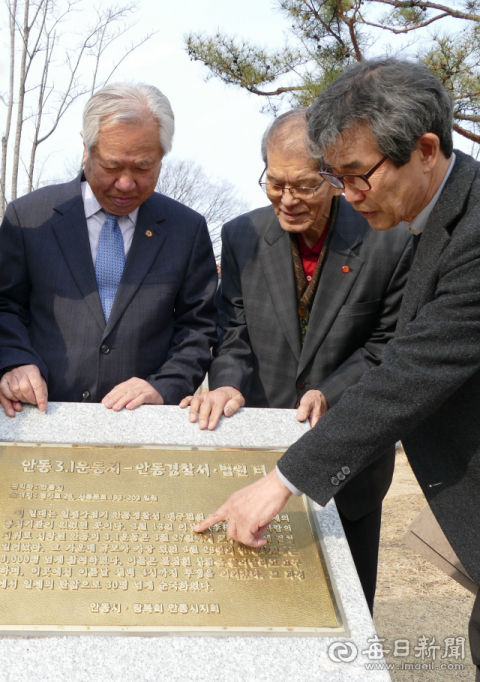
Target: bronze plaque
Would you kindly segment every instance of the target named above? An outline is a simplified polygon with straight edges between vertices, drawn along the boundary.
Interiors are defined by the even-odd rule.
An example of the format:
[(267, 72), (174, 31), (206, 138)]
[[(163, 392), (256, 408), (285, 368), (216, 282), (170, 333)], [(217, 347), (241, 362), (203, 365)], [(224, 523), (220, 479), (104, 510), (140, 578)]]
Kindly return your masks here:
[(344, 631), (314, 525), (302, 498), (293, 498), (269, 526), (266, 547), (253, 549), (227, 539), (224, 524), (218, 524), (202, 535), (193, 533), (193, 525), (220, 505), (233, 491), (259, 479), (275, 466), (279, 453), (266, 451), (69, 447), (8, 445), (0, 447), (0, 520), (2, 531), (0, 554), (0, 630), (11, 632), (77, 632), (94, 631), (154, 634), (186, 632), (339, 634)]

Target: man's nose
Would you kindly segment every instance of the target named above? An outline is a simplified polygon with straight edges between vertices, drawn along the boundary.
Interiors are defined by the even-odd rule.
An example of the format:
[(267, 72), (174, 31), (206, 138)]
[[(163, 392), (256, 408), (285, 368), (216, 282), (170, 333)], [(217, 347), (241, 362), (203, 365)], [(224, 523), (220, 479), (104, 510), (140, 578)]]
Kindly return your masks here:
[(127, 173), (122, 173), (118, 178), (115, 183), (115, 187), (120, 191), (126, 193), (132, 191), (135, 187), (135, 182), (132, 176)]
[(291, 206), (297, 204), (299, 200), (297, 196), (292, 196), (292, 192), (287, 188), (285, 188), (282, 195), (282, 203), (286, 206)]
[(346, 183), (345, 184), (344, 195), (347, 202), (352, 203), (356, 202), (361, 201), (365, 198), (365, 192), (362, 191)]

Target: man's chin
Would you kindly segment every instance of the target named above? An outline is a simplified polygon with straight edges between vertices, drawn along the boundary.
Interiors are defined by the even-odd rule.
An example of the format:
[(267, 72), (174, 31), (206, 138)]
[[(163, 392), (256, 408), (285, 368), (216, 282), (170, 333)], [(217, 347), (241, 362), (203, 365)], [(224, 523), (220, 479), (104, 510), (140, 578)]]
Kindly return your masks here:
[(108, 212), (117, 215), (127, 215), (133, 212), (139, 206), (138, 202), (133, 199), (126, 201), (116, 201), (110, 197), (105, 203), (109, 206), (106, 209)]
[(309, 226), (301, 223), (297, 224), (291, 222), (287, 222), (280, 220), (280, 224), (283, 230), (287, 232), (296, 233), (296, 234), (305, 232)]
[(369, 213), (365, 212), (361, 212), (362, 216), (366, 219), (369, 224), (371, 228), (377, 231), (384, 231), (394, 227), (388, 219), (388, 217), (377, 211)]

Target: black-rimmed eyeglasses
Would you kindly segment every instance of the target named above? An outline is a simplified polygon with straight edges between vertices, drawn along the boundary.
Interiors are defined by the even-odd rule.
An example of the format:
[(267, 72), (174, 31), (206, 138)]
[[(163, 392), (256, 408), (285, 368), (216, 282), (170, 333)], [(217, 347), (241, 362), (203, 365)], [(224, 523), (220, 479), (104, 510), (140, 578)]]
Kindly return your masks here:
[(348, 185), (354, 189), (360, 191), (365, 192), (371, 190), (371, 186), (369, 179), (382, 164), (389, 158), (385, 156), (365, 174), (353, 174), (335, 175), (325, 170), (319, 172), (320, 176), (332, 186), (338, 189), (345, 189), (345, 185)]
[(292, 197), (302, 200), (311, 198), (314, 194), (324, 183), (325, 179), (318, 185), (314, 187), (300, 187), (302, 186), (287, 187), (275, 184), (264, 182), (261, 181), (267, 169), (265, 168), (260, 177), (258, 183), (267, 196), (271, 198), (282, 196), (285, 190), (289, 191)]

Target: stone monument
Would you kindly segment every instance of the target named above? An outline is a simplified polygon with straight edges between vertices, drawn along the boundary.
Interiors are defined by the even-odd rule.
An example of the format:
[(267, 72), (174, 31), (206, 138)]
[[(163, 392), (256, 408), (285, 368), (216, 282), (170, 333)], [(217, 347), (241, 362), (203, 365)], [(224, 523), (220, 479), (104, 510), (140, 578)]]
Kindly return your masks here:
[[(59, 665), (69, 680), (96, 679), (90, 666), (101, 659), (98, 680), (127, 679), (133, 660), (138, 671), (135, 679), (204, 680), (298, 680), (390, 679), (387, 670), (366, 670), (369, 659), (363, 653), (376, 635), (333, 502), (322, 510), (307, 498), (292, 498), (267, 529), (267, 546), (250, 549), (227, 538), (225, 524), (218, 524), (202, 535), (193, 533), (193, 525), (223, 502), (230, 493), (272, 470), (281, 453), (309, 427), (296, 421), (294, 411), (245, 409), (233, 418), (223, 420), (215, 432), (202, 431), (188, 422), (188, 412), (175, 407), (145, 406), (133, 412), (112, 413), (100, 405), (50, 403), (46, 415), (28, 406), (12, 420), (0, 415), (0, 523), (3, 529), (0, 559), (0, 628), (3, 633), (1, 666), (15, 678), (50, 679)], [(58, 663), (57, 646), (62, 652), (62, 664)], [(30, 638), (25, 656), (25, 636)]]

